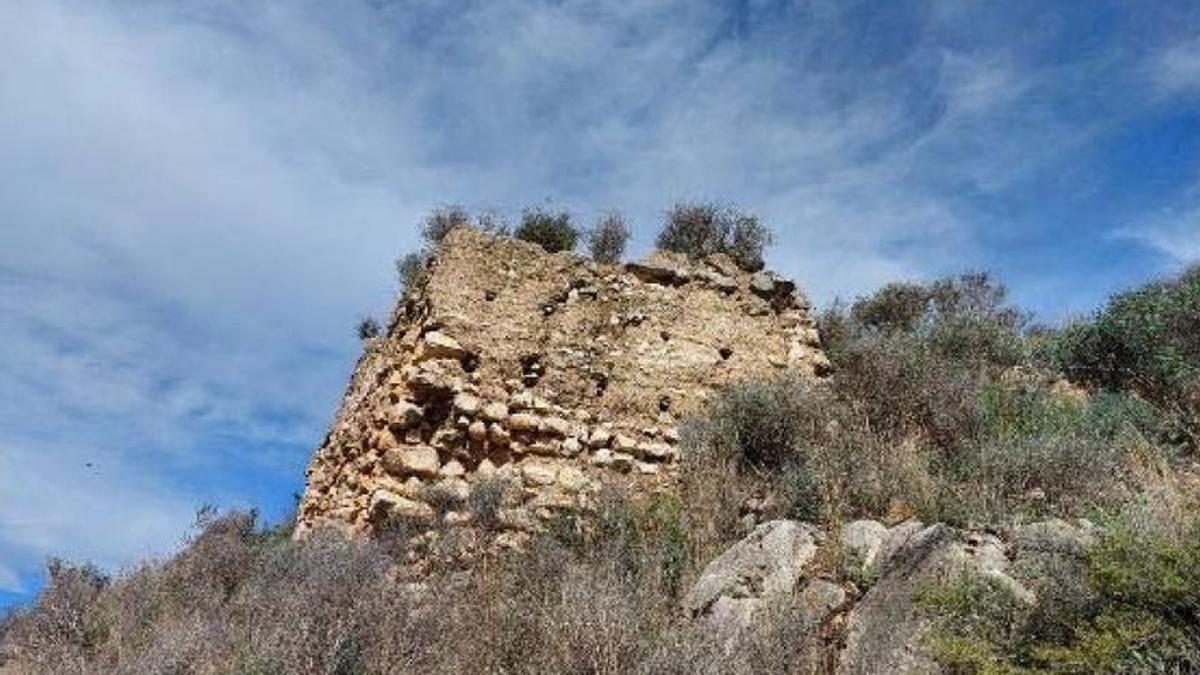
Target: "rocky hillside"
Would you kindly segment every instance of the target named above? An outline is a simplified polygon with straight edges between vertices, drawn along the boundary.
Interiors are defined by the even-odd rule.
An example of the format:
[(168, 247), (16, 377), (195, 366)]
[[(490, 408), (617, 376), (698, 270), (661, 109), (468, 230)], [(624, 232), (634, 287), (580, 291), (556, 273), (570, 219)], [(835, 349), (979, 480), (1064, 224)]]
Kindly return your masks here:
[[(311, 463), (299, 517), (299, 534), (327, 522), (366, 532), (392, 517), (470, 525), (471, 515), (464, 507), (473, 485), (493, 479), (522, 485), (510, 493), (500, 517), (509, 544), (526, 537), (538, 523), (564, 510), (590, 510), (602, 485), (616, 485), (645, 493), (672, 484), (679, 452), (679, 424), (714, 393), (738, 382), (791, 372), (814, 378), (828, 370), (806, 297), (790, 281), (766, 272), (747, 274), (719, 253), (697, 263), (661, 251), (644, 263), (601, 265), (568, 253), (550, 254), (535, 244), (462, 227), (448, 233), (417, 283), (401, 297), (386, 334), (368, 343), (328, 435)], [(438, 504), (452, 504), (448, 512), (436, 513)]]

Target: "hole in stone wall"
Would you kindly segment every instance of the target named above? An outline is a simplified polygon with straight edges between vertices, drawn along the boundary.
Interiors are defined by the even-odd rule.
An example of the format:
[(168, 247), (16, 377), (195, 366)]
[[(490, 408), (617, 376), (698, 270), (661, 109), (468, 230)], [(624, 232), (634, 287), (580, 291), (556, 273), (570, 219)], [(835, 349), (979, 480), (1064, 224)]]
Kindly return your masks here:
[(666, 342), (670, 341), (672, 335), (666, 330), (660, 332), (660, 336), (663, 341)]
[(461, 360), (462, 366), (465, 372), (472, 373), (476, 371), (479, 366), (480, 360), (479, 356), (476, 354), (470, 354)]
[(498, 296), (497, 292), (489, 289), (490, 290), (486, 290), (484, 296), (486, 301), (490, 302), (495, 300)]
[(726, 346), (722, 346), (719, 350), (720, 357), (724, 360), (728, 360), (733, 356), (733, 351), (730, 347)]
[(667, 412), (670, 410), (672, 401), (670, 395), (665, 395), (660, 396), (658, 405), (660, 412)]
[(526, 387), (532, 387), (536, 385), (544, 373), (543, 367), (540, 361), (540, 355), (536, 354), (529, 354), (521, 357), (522, 381)]
[(609, 385), (609, 377), (606, 373), (600, 372), (593, 372), (591, 377), (596, 386), (596, 391), (595, 395), (598, 397), (603, 396)]

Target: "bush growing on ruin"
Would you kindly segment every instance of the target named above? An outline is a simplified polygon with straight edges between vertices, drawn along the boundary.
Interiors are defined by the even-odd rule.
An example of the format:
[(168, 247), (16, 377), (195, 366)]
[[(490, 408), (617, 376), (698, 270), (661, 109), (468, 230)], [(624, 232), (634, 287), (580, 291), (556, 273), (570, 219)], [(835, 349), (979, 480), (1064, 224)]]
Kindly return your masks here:
[(668, 211), (665, 224), (658, 236), (656, 243), (659, 249), (683, 254), (693, 259), (700, 259), (716, 253), (727, 253), (743, 270), (757, 271), (763, 268), (765, 250), (773, 241), (773, 235), (770, 229), (755, 216), (743, 213), (733, 208), (710, 203), (677, 203)]
[(361, 319), (356, 326), (356, 333), (359, 339), (364, 341), (376, 338), (381, 334), (382, 330), (380, 325), (376, 319), (370, 316), (366, 316)]
[(424, 273), (427, 256), (420, 253), (409, 253), (398, 258), (396, 263), (397, 276), (402, 293), (416, 287)]
[(471, 217), (465, 208), (459, 205), (449, 205), (436, 208), (426, 217), (421, 226), (421, 233), (428, 246), (436, 247), (453, 229), (472, 225)]
[(556, 213), (541, 207), (524, 210), (521, 221), (514, 234), (515, 238), (537, 244), (550, 253), (574, 250), (579, 239), (579, 232), (573, 224), (569, 213), (562, 211)]
[(774, 242), (774, 233), (755, 215), (737, 214), (734, 219), (731, 235), (727, 244), (725, 251), (740, 268), (751, 271), (759, 271), (765, 267), (765, 250)]
[(602, 217), (595, 227), (588, 232), (588, 248), (592, 258), (598, 262), (610, 264), (620, 262), (624, 254), (631, 232), (623, 217), (616, 211)]

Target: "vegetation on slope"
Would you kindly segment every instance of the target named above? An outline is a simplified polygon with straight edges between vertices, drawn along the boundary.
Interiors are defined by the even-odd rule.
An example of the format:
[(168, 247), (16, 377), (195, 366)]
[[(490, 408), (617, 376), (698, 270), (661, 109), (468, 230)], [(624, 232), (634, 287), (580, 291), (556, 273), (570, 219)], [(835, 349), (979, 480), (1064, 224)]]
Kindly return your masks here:
[[(794, 616), (771, 616), (743, 650), (727, 655), (680, 618), (680, 595), (702, 567), (757, 519), (794, 516), (830, 528), (860, 516), (894, 522), (911, 517), (991, 530), (1048, 517), (1088, 517), (1102, 525), (1100, 541), (1077, 566), (1025, 571), (1040, 600), (1034, 605), (1021, 604), (987, 580), (968, 578), (921, 592), (936, 626), (929, 643), (942, 662), (956, 672), (1192, 672), (1200, 662), (1200, 533), (1193, 520), (1186, 464), (1196, 453), (1200, 271), (1192, 272), (1118, 296), (1095, 316), (1058, 331), (1030, 327), (998, 283), (974, 273), (925, 284), (896, 284), (848, 305), (836, 305), (820, 316), (820, 330), (835, 371), (826, 384), (789, 380), (749, 383), (727, 393), (684, 429), (685, 454), (679, 498), (630, 499), (615, 492), (586, 528), (564, 516), (525, 552), (493, 553), (469, 569), (456, 565), (449, 531), (429, 577), (418, 584), (399, 582), (392, 576), (394, 541), (349, 541), (326, 532), (296, 543), (285, 529), (261, 529), (251, 513), (203, 514), (195, 538), (178, 555), (110, 578), (87, 566), (53, 563), (48, 584), (35, 603), (4, 619), (1, 652), (41, 672), (214, 673), (523, 672), (720, 672), (743, 666), (755, 672), (812, 672), (821, 655), (798, 653)], [(483, 525), (499, 488), (481, 484), (468, 502)]]

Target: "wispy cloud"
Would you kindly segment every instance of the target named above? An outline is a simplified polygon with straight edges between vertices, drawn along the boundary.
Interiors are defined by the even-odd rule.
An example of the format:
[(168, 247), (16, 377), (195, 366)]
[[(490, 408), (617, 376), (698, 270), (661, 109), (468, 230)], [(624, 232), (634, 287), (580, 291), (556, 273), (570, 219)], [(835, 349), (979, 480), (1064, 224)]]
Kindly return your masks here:
[(1175, 93), (1186, 91), (1200, 93), (1200, 37), (1164, 48), (1156, 59), (1152, 60), (1153, 75), (1158, 85), (1168, 92)]
[[(1110, 256), (1112, 233), (1130, 225), (1094, 216), (1091, 203), (1111, 204), (1117, 183), (1135, 197), (1144, 193), (1104, 161), (1115, 136), (1165, 113), (1194, 85), (1195, 21), (1185, 10), (1163, 18), (1142, 7), (988, 7), (957, 3), (591, 1), (383, 2), (177, 2), (48, 0), (0, 5), (0, 335), (0, 588), (29, 577), (47, 554), (62, 552), (118, 565), (173, 545), (199, 502), (264, 501), (282, 510), (335, 402), (357, 348), (348, 329), (360, 311), (384, 312), (392, 296), (391, 259), (417, 244), (414, 223), (437, 202), (459, 202), (513, 213), (550, 197), (585, 220), (618, 206), (639, 226), (637, 249), (646, 250), (662, 211), (675, 199), (721, 197), (755, 209), (781, 233), (771, 263), (795, 276), (819, 300), (861, 292), (890, 279), (979, 266), (1000, 267), (1020, 293), (1046, 292), (1051, 314), (1096, 300), (1066, 256)], [(1186, 218), (1135, 233), (1169, 253), (1190, 252)], [(1126, 211), (1149, 204), (1130, 197), (1119, 200)], [(1149, 261), (1125, 257), (1125, 265), (1142, 270)]]

